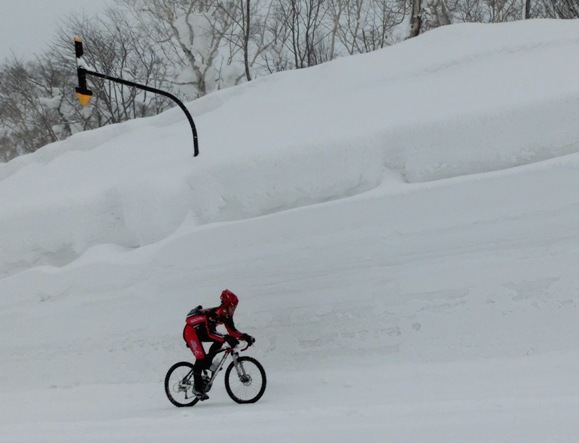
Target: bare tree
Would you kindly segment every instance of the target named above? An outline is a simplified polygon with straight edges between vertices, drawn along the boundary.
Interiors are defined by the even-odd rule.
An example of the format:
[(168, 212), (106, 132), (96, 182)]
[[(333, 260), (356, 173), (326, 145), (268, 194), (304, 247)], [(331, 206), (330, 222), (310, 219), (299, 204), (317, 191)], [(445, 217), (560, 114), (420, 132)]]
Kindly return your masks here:
[(293, 67), (298, 68), (303, 68), (316, 65), (329, 60), (328, 50), (325, 39), (325, 30), (323, 26), (326, 10), (323, 8), (324, 0), (278, 0), (276, 4), (277, 17), (283, 27), (287, 28), (289, 33), (289, 40), (285, 41), (284, 45), (293, 59)]
[(270, 19), (272, 12), (272, 2), (268, 0), (241, 0), (237, 2), (228, 2), (218, 4), (224, 14), (228, 16), (232, 24), (230, 31), (225, 37), (229, 45), (227, 52), (229, 55), (228, 62), (231, 66), (236, 63), (236, 56), (241, 52), (243, 67), (243, 75), (233, 80), (235, 85), (244, 78), (250, 82), (260, 69), (256, 67), (258, 61), (270, 47), (274, 38), (267, 30), (266, 24)]
[(159, 52), (179, 70), (172, 77), (175, 84), (180, 86), (191, 98), (200, 97), (224, 85), (222, 79), (231, 77), (229, 70), (235, 70), (231, 63), (231, 55), (222, 53), (228, 42), (227, 38), (231, 33), (231, 29), (235, 22), (230, 12), (234, 7), (234, 0), (122, 0), (129, 8), (139, 26), (157, 46)]
[(524, 16), (528, 17), (535, 16), (541, 16), (536, 4), (532, 4), (529, 0), (430, 0), (425, 6), (423, 13), (422, 27), (424, 31), (452, 23), (470, 22), (487, 23), (494, 23), (519, 20)]
[(453, 23), (453, 18), (452, 13), (448, 5), (447, 0), (433, 0), (427, 3), (426, 13), (429, 18), (427, 28), (435, 28), (441, 26), (445, 26)]
[(328, 8), (329, 24), (329, 34), (330, 40), (328, 57), (333, 60), (338, 54), (337, 46), (339, 41), (339, 36), (342, 22), (342, 18), (347, 8), (349, 1), (339, 0), (328, 0)]
[[(0, 128), (0, 162), (6, 162), (22, 154), (18, 149), (16, 141), (13, 137), (11, 137), (10, 133), (4, 129)], [(2, 111), (0, 109), (0, 115), (2, 115)]]
[(395, 29), (404, 21), (407, 14), (406, 1), (376, 0), (340, 0), (345, 6), (338, 29), (339, 41), (348, 54), (364, 53), (380, 49), (394, 42), (392, 36)]
[(263, 54), (258, 62), (262, 68), (267, 73), (272, 73), (289, 70), (295, 67), (291, 59), (289, 48), (291, 47), (290, 41), (291, 37), (291, 32), (290, 27), (286, 26), (287, 18), (286, 8), (282, 7), (279, 2), (274, 0), (271, 5), (273, 5), (267, 20), (263, 21), (263, 32), (269, 36), (269, 42), (267, 50)]
[(56, 110), (61, 99), (60, 91), (55, 89), (54, 78), (44, 77), (44, 72), (40, 71), (38, 63), (30, 62), (24, 62), (13, 59), (2, 67), (0, 74), (0, 106), (2, 151), (5, 158), (32, 152), (45, 144), (56, 141), (60, 139), (57, 126), (60, 121), (59, 115)]
[(523, 6), (522, 19), (525, 20), (529, 19), (530, 18), (531, 8), (531, 0), (523, 0)]
[(422, 0), (411, 0), (412, 2), (411, 14), (410, 23), (410, 38), (415, 37), (419, 35), (421, 31), (423, 18), (422, 16), (423, 12)]
[(565, 19), (572, 19), (579, 18), (579, 0), (545, 0), (545, 6), (547, 14), (550, 17)]
[(244, 63), (245, 72), (247, 80), (250, 81), (251, 77), (249, 62), (249, 48), (251, 32), (252, 17), (251, 4), (251, 0), (241, 0), (240, 3), (241, 21), (242, 39), (242, 43)]

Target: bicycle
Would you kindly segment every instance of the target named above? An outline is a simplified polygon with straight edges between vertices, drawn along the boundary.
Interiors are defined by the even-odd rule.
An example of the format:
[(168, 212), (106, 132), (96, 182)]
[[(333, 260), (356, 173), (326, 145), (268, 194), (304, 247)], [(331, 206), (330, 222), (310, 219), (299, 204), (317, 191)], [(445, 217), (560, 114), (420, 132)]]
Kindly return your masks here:
[[(205, 393), (209, 392), (217, 375), (223, 368), (227, 359), (231, 357), (232, 361), (225, 371), (225, 385), (227, 393), (232, 400), (240, 404), (257, 402), (264, 394), (267, 382), (265, 370), (257, 360), (248, 356), (239, 356), (239, 353), (249, 349), (250, 342), (242, 349), (227, 347), (217, 352), (224, 354), (214, 370), (206, 369), (202, 371), (202, 376), (205, 387)], [(174, 364), (167, 372), (164, 383), (165, 392), (170, 402), (177, 407), (192, 407), (201, 400), (193, 392), (193, 363), (183, 361)]]

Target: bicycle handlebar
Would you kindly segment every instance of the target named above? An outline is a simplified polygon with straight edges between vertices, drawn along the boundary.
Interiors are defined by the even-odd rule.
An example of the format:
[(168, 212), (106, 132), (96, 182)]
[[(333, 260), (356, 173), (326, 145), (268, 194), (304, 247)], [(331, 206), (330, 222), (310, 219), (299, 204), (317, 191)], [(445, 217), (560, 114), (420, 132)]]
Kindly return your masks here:
[(229, 346), (220, 350), (216, 352), (218, 353), (225, 352), (229, 351), (232, 352), (237, 349), (239, 352), (243, 352), (249, 348), (253, 343), (243, 340), (239, 340), (246, 343), (246, 346), (243, 348), (238, 350), (239, 344), (234, 347), (233, 348)]
[[(246, 346), (243, 348), (238, 350), (240, 351), (238, 352), (242, 352), (248, 349), (253, 344), (252, 342), (241, 339), (238, 341), (242, 341), (246, 343)], [(237, 349), (239, 346), (239, 342), (238, 345), (234, 348), (232, 349)]]

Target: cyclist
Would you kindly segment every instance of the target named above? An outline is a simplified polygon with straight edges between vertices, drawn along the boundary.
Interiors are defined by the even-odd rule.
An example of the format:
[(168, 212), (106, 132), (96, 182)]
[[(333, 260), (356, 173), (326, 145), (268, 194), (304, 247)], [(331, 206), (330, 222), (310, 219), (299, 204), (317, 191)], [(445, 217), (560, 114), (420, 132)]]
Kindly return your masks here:
[[(237, 330), (234, 324), (233, 316), (239, 301), (237, 296), (226, 288), (221, 294), (221, 303), (218, 307), (203, 309), (201, 305), (193, 309), (187, 314), (185, 326), (183, 332), (183, 337), (196, 359), (194, 366), (194, 394), (202, 400), (208, 399), (202, 379), (202, 371), (209, 368), (213, 359), (225, 342), (231, 347), (235, 347), (241, 339), (249, 344), (254, 344), (254, 338)], [(212, 342), (209, 352), (205, 352), (202, 342)], [(224, 325), (227, 331), (225, 335), (217, 331), (218, 325)]]

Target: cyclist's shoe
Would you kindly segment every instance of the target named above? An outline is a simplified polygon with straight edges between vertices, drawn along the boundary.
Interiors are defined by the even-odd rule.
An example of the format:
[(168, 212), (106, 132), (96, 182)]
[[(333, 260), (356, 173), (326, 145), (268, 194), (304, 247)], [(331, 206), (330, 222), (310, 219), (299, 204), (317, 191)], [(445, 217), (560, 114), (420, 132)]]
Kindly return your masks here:
[(201, 401), (203, 401), (209, 399), (209, 396), (205, 393), (204, 389), (202, 390), (198, 390), (198, 389), (194, 387), (193, 390), (193, 394)]

